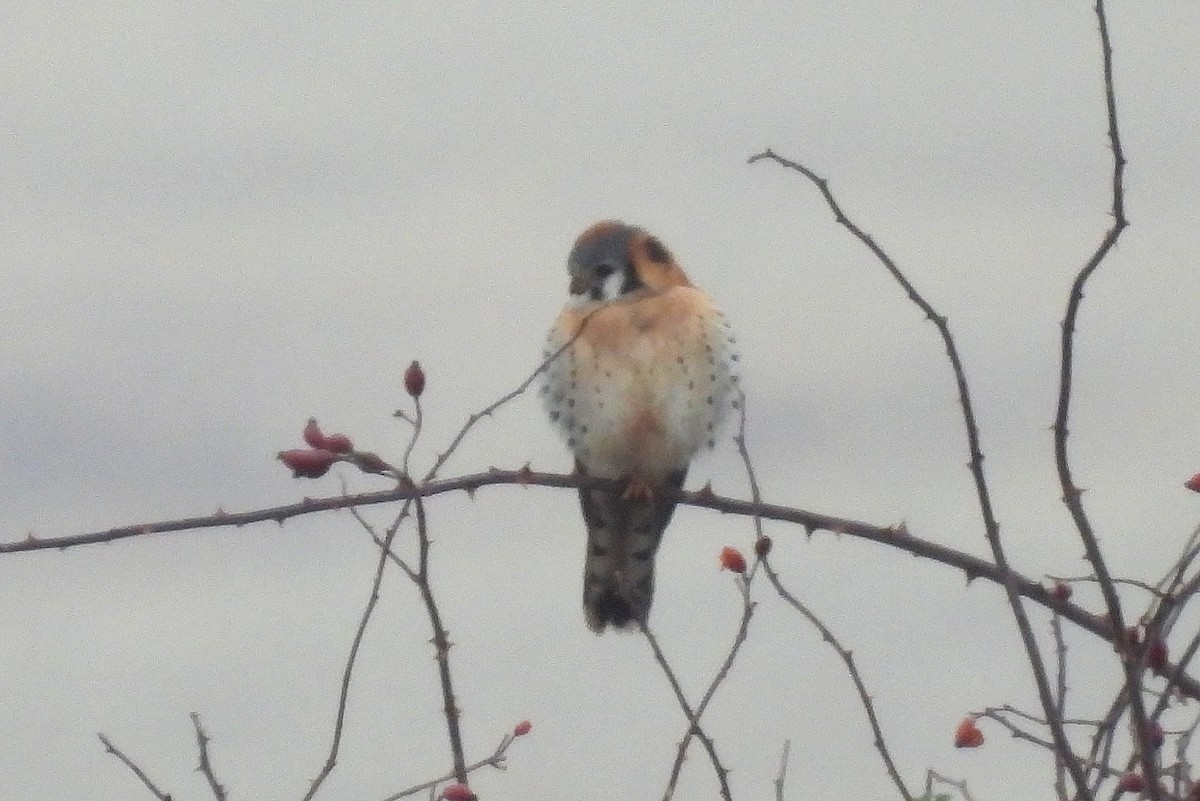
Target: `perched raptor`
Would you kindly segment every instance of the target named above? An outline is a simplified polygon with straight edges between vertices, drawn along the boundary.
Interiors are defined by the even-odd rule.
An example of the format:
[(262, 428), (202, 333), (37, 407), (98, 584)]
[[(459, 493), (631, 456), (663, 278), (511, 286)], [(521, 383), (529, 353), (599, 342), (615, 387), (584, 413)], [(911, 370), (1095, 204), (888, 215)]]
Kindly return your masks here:
[(621, 481), (620, 491), (581, 489), (579, 495), (589, 539), (584, 574), (583, 604), (588, 627), (600, 633), (608, 624), (624, 628), (646, 620), (654, 594), (654, 557), (676, 504), (671, 493), (683, 485), (690, 462), (701, 446), (711, 447), (724, 414), (737, 400), (734, 341), (726, 321), (707, 295), (693, 285), (662, 243), (644, 230), (615, 221), (603, 221), (588, 228), (578, 237), (568, 259), (569, 298), (548, 335), (545, 354), (549, 362), (542, 391), (550, 419), (559, 427), (574, 455), (578, 472)]

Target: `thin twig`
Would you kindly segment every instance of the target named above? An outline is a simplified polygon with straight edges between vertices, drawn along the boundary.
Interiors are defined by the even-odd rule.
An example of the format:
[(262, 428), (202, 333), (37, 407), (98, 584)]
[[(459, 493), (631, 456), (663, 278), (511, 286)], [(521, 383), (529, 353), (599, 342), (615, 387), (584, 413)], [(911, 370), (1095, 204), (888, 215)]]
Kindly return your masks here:
[(932, 787), (932, 783), (936, 781), (951, 787), (958, 791), (962, 797), (962, 801), (974, 801), (973, 797), (969, 791), (966, 780), (955, 780), (940, 774), (932, 770), (927, 770), (927, 787)]
[(666, 676), (680, 706), (689, 722), (688, 735), (694, 733), (704, 746), (719, 782), (721, 795), (724, 801), (733, 801), (727, 779), (728, 771), (720, 761), (715, 749), (715, 744), (700, 724), (698, 715), (692, 708), (656, 637), (644, 621), (639, 621), (639, 628), (650, 645), (656, 661)]
[[(1060, 720), (1066, 720), (1066, 699), (1068, 690), (1067, 677), (1067, 647), (1060, 615), (1053, 612), (1050, 622), (1051, 630), (1055, 644), (1056, 664), (1056, 703), (1054, 712)], [(1055, 750), (1055, 773), (1054, 788), (1059, 801), (1069, 801), (1066, 783), (1066, 767), (1061, 755)]]
[[(465, 766), (465, 772), (469, 774), (481, 768), (490, 766), (502, 770), (506, 769), (507, 750), (516, 738), (511, 734), (506, 734), (499, 745), (492, 754), (478, 761)], [(449, 773), (438, 778), (417, 784), (389, 796), (382, 801), (395, 801), (425, 790), (432, 790), (442, 783), (452, 780), (459, 781), (455, 773)]]
[[(348, 703), (348, 697), (351, 681), (359, 650), (366, 630), (378, 602), (383, 575), (388, 557), (391, 553), (391, 543), (395, 535), (395, 530), (391, 530), (380, 546), (380, 554), (377, 561), (369, 596), (359, 620), (343, 670), (330, 747), (325, 762), (318, 774), (311, 782), (308, 790), (303, 797), (303, 801), (310, 801), (336, 766)], [(368, 525), (352, 506), (354, 514), (361, 524)]]
[[(739, 422), (738, 431), (734, 439), (746, 473), (750, 489), (752, 502), (757, 505), (761, 503), (761, 494), (746, 439), (747, 413), (747, 403), (745, 394), (739, 384), (738, 389), (738, 400)], [(761, 539), (764, 535), (761, 516), (756, 514), (752, 517), (757, 538)]]
[[(1110, 620), (1118, 631), (1124, 630), (1125, 625), (1119, 596), (1094, 531), (1082, 503), (1082, 492), (1075, 483), (1067, 451), (1068, 425), (1074, 369), (1074, 334), (1086, 283), (1112, 249), (1128, 224), (1124, 211), (1123, 182), (1125, 163), (1118, 124), (1113, 73), (1113, 56), (1103, 0), (1097, 0), (1095, 9), (1099, 30), (1109, 140), (1112, 154), (1111, 212), (1112, 224), (1091, 256), (1074, 278), (1062, 322), (1058, 403), (1053, 427), (1055, 461), (1064, 502), (1070, 513), (1084, 548), (1086, 556), (1095, 572)], [(1159, 796), (1156, 764), (1147, 739), (1146, 714), (1140, 691), (1144, 659), (1140, 659), (1127, 647), (1121, 647), (1119, 656), (1128, 690), (1126, 694), (1141, 755), (1142, 768), (1151, 800)]]
[(437, 473), (453, 454), (469, 432), (480, 420), (491, 415), (500, 408), (528, 390), (538, 378), (544, 372), (571, 347), (584, 330), (590, 320), (602, 307), (598, 307), (583, 317), (578, 328), (572, 337), (544, 360), (537, 368), (515, 388), (478, 412), (471, 414), (452, 440), (447, 449), (440, 454), (422, 480), (423, 485), (436, 477)]
[(418, 587), (429, 617), (443, 701), (443, 707), (452, 755), (455, 776), (460, 783), (467, 783), (466, 764), (460, 726), (460, 712), (457, 706), (452, 684), (449, 659), (450, 643), (430, 584), (429, 567), (429, 558), (430, 543), (423, 500), (419, 498), (415, 500), (419, 548)]
[(225, 788), (217, 779), (214, 773), (209, 756), (208, 746), (210, 739), (203, 728), (198, 713), (192, 712), (190, 716), (194, 727), (199, 754), (199, 762), (198, 769), (207, 781), (214, 797), (215, 801), (226, 801), (227, 797)]
[(102, 732), (96, 735), (105, 747), (106, 752), (115, 756), (126, 766), (159, 801), (173, 801), (171, 795), (160, 790), (152, 781), (141, 768), (112, 743), (110, 739)]
[(1005, 715), (1012, 710), (1000, 707), (986, 708), (983, 712), (973, 714), (980, 718), (987, 718), (995, 721), (1008, 730), (1014, 738), (1024, 740), (1052, 752), (1056, 750), (1055, 744), (1051, 741), (1038, 736), (1022, 728)]
[[(692, 713), (683, 708), (689, 719), (689, 726), (678, 746), (663, 800), (668, 801), (674, 794), (691, 738), (696, 731), (698, 723), (720, 684), (725, 680), (742, 646), (747, 639), (748, 629), (756, 604), (749, 598), (749, 577), (738, 578), (739, 588), (743, 601), (741, 618), (737, 632), (722, 664), (716, 672), (700, 702)], [(653, 638), (648, 629), (642, 628), (649, 638)], [(661, 649), (655, 649), (656, 658), (662, 654)]]
[(423, 410), (419, 395), (414, 397), (415, 411), (415, 417), (410, 420), (412, 427), (412, 431), (402, 457), (402, 469), (405, 476), (410, 476), (410, 458), (413, 451), (422, 431), (423, 419)]
[(900, 775), (887, 746), (873, 702), (854, 660), (852, 652), (844, 647), (829, 628), (803, 603), (783, 586), (778, 575), (770, 565), (767, 557), (762, 557), (761, 562), (768, 579), (780, 597), (804, 616), (818, 631), (824, 640), (834, 649), (845, 665), (866, 713), (873, 736), (874, 746), (879, 753), (886, 769), (901, 796), (908, 801), (912, 801), (913, 797)]
[(774, 781), (775, 793), (776, 801), (785, 801), (784, 796), (784, 789), (788, 764), (791, 740), (785, 740), (782, 751), (779, 770)]
[[(1133, 579), (1117, 577), (1112, 577), (1113, 584), (1125, 585), (1141, 589), (1156, 598), (1163, 598), (1168, 595), (1165, 591), (1144, 581)], [(1072, 583), (1099, 583), (1099, 579), (1095, 575), (1077, 576), (1065, 576), (1053, 574), (1046, 574), (1046, 578), (1051, 581), (1061, 582), (1065, 584)]]

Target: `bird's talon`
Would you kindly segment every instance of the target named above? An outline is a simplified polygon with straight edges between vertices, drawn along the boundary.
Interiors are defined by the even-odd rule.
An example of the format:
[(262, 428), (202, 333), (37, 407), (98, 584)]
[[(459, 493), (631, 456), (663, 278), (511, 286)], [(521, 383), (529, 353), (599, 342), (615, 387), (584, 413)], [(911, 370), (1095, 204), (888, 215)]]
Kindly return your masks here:
[(654, 495), (652, 486), (644, 479), (638, 476), (633, 476), (629, 478), (626, 488), (622, 494), (622, 499), (626, 501), (652, 501)]

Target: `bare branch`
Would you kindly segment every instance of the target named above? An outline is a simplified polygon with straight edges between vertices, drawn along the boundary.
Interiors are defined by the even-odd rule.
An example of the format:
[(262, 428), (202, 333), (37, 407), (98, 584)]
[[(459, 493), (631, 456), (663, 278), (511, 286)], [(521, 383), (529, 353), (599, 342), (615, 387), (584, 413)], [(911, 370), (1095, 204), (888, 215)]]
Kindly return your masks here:
[(194, 727), (199, 754), (199, 764), (198, 769), (207, 781), (213, 794), (215, 801), (228, 801), (225, 789), (217, 779), (214, 773), (209, 756), (208, 745), (210, 739), (202, 727), (198, 713), (192, 712), (190, 716)]
[[(1054, 707), (1054, 697), (1039, 646), (1021, 599), (1021, 594), (1012, 577), (992, 504), (991, 495), (983, 469), (983, 457), (976, 418), (964, 367), (946, 317), (940, 315), (918, 291), (894, 261), (872, 237), (846, 216), (831, 190), (828, 181), (800, 163), (784, 158), (768, 149), (748, 159), (751, 164), (761, 160), (769, 160), (801, 174), (817, 187), (838, 222), (871, 251), (909, 298), (936, 327), (953, 372), (967, 436), (969, 459), (968, 466), (975, 485), (977, 502), (981, 512), (986, 538), (998, 568), (1003, 572), (1003, 586), (1025, 650), (1043, 708), (1050, 715)], [(1052, 720), (1052, 730), (1056, 745), (1061, 749), (1073, 780), (1082, 795), (1087, 793), (1083, 771), (1079, 768), (1061, 724)]]
[[(1066, 721), (1066, 698), (1068, 690), (1067, 677), (1067, 647), (1060, 616), (1056, 613), (1051, 616), (1050, 624), (1055, 645), (1056, 661), (1056, 702), (1054, 713), (1059, 719)], [(1061, 755), (1055, 750), (1055, 791), (1059, 801), (1069, 801), (1066, 783), (1066, 767)]]
[[(492, 754), (478, 761), (465, 766), (465, 773), (469, 774), (481, 768), (490, 766), (502, 770), (506, 769), (507, 750), (516, 738), (509, 732), (501, 741), (499, 745)], [(418, 784), (388, 796), (382, 801), (397, 801), (425, 790), (432, 790), (441, 784), (450, 780), (461, 781), (453, 772), (440, 777)]]
[[(1123, 179), (1126, 162), (1119, 132), (1113, 75), (1113, 55), (1103, 0), (1097, 0), (1095, 9), (1099, 30), (1109, 139), (1113, 158), (1111, 200), (1112, 224), (1094, 252), (1077, 274), (1072, 285), (1062, 323), (1059, 394), (1055, 421), (1053, 426), (1055, 459), (1063, 500), (1069, 511), (1098, 581), (1110, 619), (1118, 631), (1125, 628), (1120, 599), (1081, 499), (1082, 492), (1075, 484), (1067, 451), (1068, 424), (1074, 368), (1074, 334), (1086, 283), (1114, 246), (1128, 223), (1124, 213)], [(1145, 662), (1122, 647), (1120, 656), (1128, 692), (1127, 697), (1142, 758), (1141, 762), (1150, 798), (1158, 799), (1159, 785), (1153, 751), (1147, 740), (1146, 713), (1139, 690)]]
[[(372, 582), (370, 593), (354, 635), (342, 675), (331, 743), (325, 762), (318, 774), (311, 782), (308, 790), (303, 797), (303, 801), (310, 801), (336, 766), (344, 725), (350, 685), (359, 650), (366, 630), (377, 604), (384, 571), (391, 549), (391, 544), (398, 529), (398, 522), (388, 533), (384, 541), (380, 543), (380, 552)], [(356, 519), (374, 536), (373, 532), (355, 508), (351, 507)], [(405, 515), (402, 511), (400, 519)]]
[(141, 768), (112, 743), (104, 733), (98, 733), (98, 738), (105, 747), (106, 752), (113, 755), (129, 768), (150, 792), (160, 801), (173, 801), (171, 795), (160, 790), (149, 778)]
[[(720, 684), (725, 680), (739, 652), (747, 637), (749, 624), (755, 608), (755, 603), (749, 599), (749, 576), (737, 579), (742, 599), (742, 613), (738, 630), (722, 664), (714, 676), (700, 702), (692, 713), (684, 705), (684, 710), (689, 718), (689, 727), (679, 744), (664, 797), (665, 801), (673, 796), (692, 735), (698, 731), (698, 723)], [(653, 635), (643, 625), (643, 631), (654, 645)], [(655, 655), (658, 659), (663, 652), (655, 647)], [(666, 669), (665, 658), (660, 658), (660, 664)], [(719, 767), (716, 762), (713, 767)]]
[(417, 585), (430, 620), (440, 683), (443, 697), (443, 707), (452, 754), (455, 776), (459, 782), (465, 784), (467, 780), (466, 764), (460, 726), (460, 712), (457, 706), (452, 684), (449, 660), (450, 643), (430, 584), (428, 559), (430, 544), (423, 501), (419, 497), (415, 502), (419, 543), (419, 561)]
[[(1059, 614), (1091, 633), (1115, 644), (1119, 638), (1110, 621), (1073, 603), (1054, 598), (1042, 583), (974, 556), (912, 535), (904, 526), (882, 526), (769, 503), (755, 503), (703, 491), (678, 491), (678, 503), (735, 515), (752, 516), (800, 525), (808, 532), (824, 530), (881, 544), (961, 570), (969, 579), (982, 578), (998, 584), (1011, 580), (1021, 595)], [(111, 529), (107, 531), (42, 540), (23, 540), (0, 545), (0, 553), (71, 547), (149, 534), (243, 525), (270, 520), (282, 520), (315, 512), (430, 497), (454, 491), (473, 491), (484, 486), (517, 484), (526, 487), (621, 489), (619, 483), (587, 475), (542, 473), (526, 470), (496, 470), (435, 481), (419, 486), (402, 486), (383, 491), (305, 500), (300, 503), (234, 514), (227, 513)], [(1189, 697), (1200, 699), (1200, 681), (1180, 673), (1177, 686)]]
[[(969, 790), (965, 780), (955, 780), (940, 774), (932, 770), (927, 770), (927, 787), (932, 788), (933, 781), (936, 781), (951, 787), (958, 791), (962, 797), (963, 801), (975, 801)], [(930, 788), (928, 795), (932, 792)]]
[[(687, 737), (694, 733), (704, 746), (719, 782), (721, 795), (724, 801), (733, 801), (727, 779), (728, 770), (721, 763), (716, 752), (714, 742), (700, 725), (698, 712), (693, 710), (685, 695), (676, 675), (656, 638), (645, 622), (639, 622), (639, 628), (650, 645), (656, 661), (666, 676), (680, 706), (689, 722)], [(664, 801), (669, 801), (674, 790), (674, 772), (664, 797)], [(680, 754), (687, 746), (681, 742)]]
[(525, 379), (514, 389), (479, 411), (470, 415), (444, 452), (440, 454), (422, 480), (423, 485), (434, 479), (441, 468), (457, 449), (471, 429), (481, 420), (492, 415), (497, 410), (528, 390), (541, 374), (545, 372), (553, 362), (562, 356), (583, 332), (591, 318), (600, 309), (598, 308), (585, 315), (581, 321), (578, 329), (570, 339), (549, 356)]
[(900, 775), (887, 747), (873, 702), (853, 658), (852, 652), (843, 647), (831, 630), (804, 604), (783, 586), (778, 575), (771, 567), (767, 558), (763, 556), (761, 563), (768, 579), (780, 597), (799, 612), (816, 628), (823, 638), (835, 651), (845, 664), (866, 713), (873, 736), (875, 748), (879, 753), (889, 775), (900, 794), (907, 801), (912, 801), (912, 796)]
[(410, 458), (413, 451), (422, 431), (423, 421), (423, 410), (419, 395), (413, 398), (415, 406), (415, 416), (411, 419), (412, 429), (413, 429), (402, 457), (402, 469), (405, 476), (410, 476)]
[(784, 801), (784, 789), (790, 749), (790, 740), (785, 740), (782, 752), (779, 771), (774, 781), (776, 801)]

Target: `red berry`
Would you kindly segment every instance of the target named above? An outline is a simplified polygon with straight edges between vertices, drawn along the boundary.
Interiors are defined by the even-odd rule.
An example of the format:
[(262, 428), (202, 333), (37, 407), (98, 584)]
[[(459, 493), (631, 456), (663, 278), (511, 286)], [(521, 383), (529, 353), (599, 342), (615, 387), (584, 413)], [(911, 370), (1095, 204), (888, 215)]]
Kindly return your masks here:
[(968, 716), (962, 720), (955, 731), (954, 744), (955, 748), (973, 748), (981, 746), (984, 742), (984, 738), (983, 734), (976, 724), (974, 717)]
[(1128, 772), (1120, 776), (1118, 784), (1118, 789), (1127, 792), (1139, 792), (1145, 789), (1145, 779), (1141, 774), (1133, 772)]
[(514, 737), (518, 737), (526, 735), (531, 731), (532, 725), (529, 720), (523, 720), (514, 726), (513, 735)]
[(325, 437), (315, 418), (310, 417), (303, 431), (303, 438), (306, 444), (313, 448), (324, 448)]
[(1186, 488), (1196, 492), (1200, 492), (1200, 473), (1197, 473), (1184, 484)]
[(324, 475), (336, 460), (336, 455), (328, 450), (320, 449), (294, 449), (278, 453), (278, 457), (289, 468), (293, 471), (294, 477), (315, 478)]
[(353, 446), (351, 440), (344, 434), (339, 434), (325, 435), (322, 447), (327, 450), (337, 453), (347, 453), (353, 451)]
[(447, 786), (442, 793), (442, 798), (448, 801), (475, 801), (476, 796), (470, 789), (468, 785), (456, 783)]
[(719, 561), (722, 570), (730, 570), (740, 574), (744, 574), (747, 566), (744, 556), (735, 548), (726, 545), (720, 552)]
[(1146, 664), (1154, 671), (1161, 671), (1167, 666), (1168, 652), (1166, 643), (1156, 636), (1149, 642), (1146, 660)]
[(763, 557), (769, 554), (773, 544), (771, 538), (763, 534), (762, 536), (758, 537), (755, 543), (755, 552), (759, 557)]
[(1070, 584), (1060, 581), (1056, 581), (1050, 590), (1050, 595), (1055, 599), (1062, 602), (1068, 601), (1071, 597), (1073, 593), (1073, 589)]
[(407, 392), (412, 398), (419, 398), (423, 392), (426, 382), (425, 375), (418, 361), (414, 360), (406, 370), (404, 374), (404, 385)]

